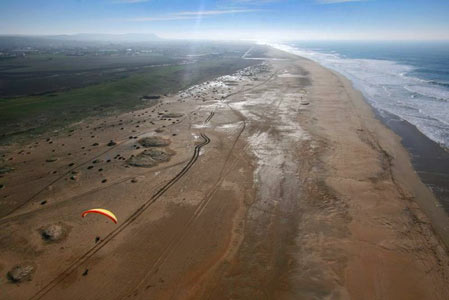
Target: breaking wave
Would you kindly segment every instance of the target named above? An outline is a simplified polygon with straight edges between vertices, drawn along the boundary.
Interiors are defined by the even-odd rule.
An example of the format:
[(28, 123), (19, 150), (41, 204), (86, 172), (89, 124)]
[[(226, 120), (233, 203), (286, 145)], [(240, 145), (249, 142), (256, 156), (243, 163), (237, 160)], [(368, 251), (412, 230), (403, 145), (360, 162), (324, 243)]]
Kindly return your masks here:
[(387, 60), (367, 59), (357, 59), (345, 57), (333, 51), (328, 53), (317, 50), (303, 49), (274, 43), (273, 47), (313, 60), (330, 69), (337, 71), (352, 81), (355, 88), (361, 91), (367, 99), (380, 113), (385, 112), (396, 115), (414, 125), (424, 134), (431, 139), (447, 148), (449, 147), (449, 82), (424, 80), (411, 75), (415, 69), (414, 67)]

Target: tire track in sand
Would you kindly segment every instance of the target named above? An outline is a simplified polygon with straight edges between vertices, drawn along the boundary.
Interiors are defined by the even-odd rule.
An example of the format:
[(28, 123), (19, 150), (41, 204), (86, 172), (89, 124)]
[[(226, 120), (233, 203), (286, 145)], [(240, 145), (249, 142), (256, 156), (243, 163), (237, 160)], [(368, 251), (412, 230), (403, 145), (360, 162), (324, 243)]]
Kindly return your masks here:
[[(265, 84), (272, 80), (277, 75), (277, 71), (268, 78), (262, 82), (254, 86), (231, 93), (222, 98), (221, 102), (223, 103), (239, 118), (243, 125), (239, 131), (226, 158), (217, 181), (209, 192), (199, 205), (189, 220), (184, 227), (184, 230), (180, 233), (174, 236), (156, 261), (150, 268), (144, 276), (131, 291), (126, 293), (123, 297), (119, 298), (122, 300), (134, 296), (139, 288), (141, 288), (145, 281), (149, 279), (153, 275), (157, 273), (159, 269), (164, 263), (170, 255), (181, 243), (188, 234), (192, 226), (202, 213), (220, 186), (224, 178), (225, 171), (235, 146), (246, 128), (247, 125), (245, 116), (226, 102), (224, 100), (229, 98), (229, 97), (249, 91)], [(212, 119), (216, 112), (210, 112), (209, 117), (204, 121), (204, 125)]]
[[(201, 148), (210, 143), (209, 137), (206, 134), (202, 133), (199, 135), (203, 138), (203, 142), (195, 146), (193, 156), (186, 165), (176, 176), (160, 189), (146, 202), (132, 214), (118, 227), (104, 238), (101, 242), (90, 249), (75, 261), (55, 278), (33, 295), (29, 300), (40, 299), (66, 278), (91, 257), (105, 246), (116, 236), (127, 227), (131, 224), (149, 207), (156, 201), (172, 186), (184, 176), (197, 160), (199, 156)], [(227, 95), (222, 99), (226, 99), (232, 96), (243, 93), (263, 85), (271, 80), (278, 74), (274, 72), (269, 78), (258, 84), (253, 86)], [(233, 149), (238, 140), (246, 127), (246, 118), (239, 112), (234, 109), (227, 103), (225, 103), (242, 121), (243, 125), (239, 133), (232, 146)], [(222, 170), (220, 178), (215, 187), (210, 193), (210, 198), (218, 188), (219, 184), (222, 180), (225, 167), (232, 153), (232, 150), (229, 153)], [(203, 201), (203, 205), (200, 204), (200, 206), (194, 215), (191, 224), (199, 217), (209, 201)], [(212, 112), (205, 121), (204, 123), (209, 122), (216, 113)], [(162, 256), (157, 260), (163, 263)], [(188, 227), (185, 231), (184, 236), (188, 230)]]
[(131, 224), (145, 211), (162, 196), (165, 192), (185, 175), (198, 159), (202, 147), (206, 146), (211, 141), (207, 135), (203, 133), (199, 134), (203, 139), (202, 143), (196, 145), (192, 157), (179, 173), (161, 188), (149, 199), (143, 204), (122, 223), (114, 230), (107, 235), (102, 241), (91, 248), (87, 251), (62, 272), (33, 295), (30, 299), (40, 299), (71, 274), (81, 265), (105, 246), (116, 236), (129, 226)]

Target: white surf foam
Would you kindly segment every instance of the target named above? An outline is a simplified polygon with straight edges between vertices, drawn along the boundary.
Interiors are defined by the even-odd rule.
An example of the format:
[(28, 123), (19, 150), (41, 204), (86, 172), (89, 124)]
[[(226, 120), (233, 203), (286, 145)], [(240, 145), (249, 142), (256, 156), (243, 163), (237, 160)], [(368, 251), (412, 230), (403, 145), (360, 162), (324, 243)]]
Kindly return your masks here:
[(364, 59), (354, 59), (344, 57), (334, 52), (328, 53), (296, 48), (287, 45), (275, 44), (270, 45), (274, 47), (315, 61), (326, 67), (339, 72), (352, 81), (355, 88), (361, 91), (371, 104), (381, 113), (385, 111), (398, 116), (414, 125), (423, 133), (431, 139), (449, 148), (449, 88), (433, 84), (427, 81), (407, 75), (415, 69), (413, 67), (386, 60)]

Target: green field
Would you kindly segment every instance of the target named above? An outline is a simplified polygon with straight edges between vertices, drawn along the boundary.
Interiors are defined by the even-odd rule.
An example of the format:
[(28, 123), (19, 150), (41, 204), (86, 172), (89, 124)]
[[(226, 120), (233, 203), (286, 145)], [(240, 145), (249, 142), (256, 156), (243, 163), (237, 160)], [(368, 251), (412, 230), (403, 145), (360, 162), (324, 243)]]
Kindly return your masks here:
[[(31, 95), (40, 95), (57, 92), (66, 91), (70, 89), (83, 87), (129, 76), (136, 72), (143, 71), (156, 66), (181, 64), (186, 62), (199, 61), (212, 57), (231, 58), (238, 58), (249, 48), (250, 44), (212, 43), (160, 42), (143, 45), (135, 44), (114, 44), (90, 46), (71, 48), (40, 48), (24, 47), (25, 49), (32, 48), (28, 51), (18, 49), (8, 50), (1, 50), (2, 39), (0, 36), (0, 98), (17, 97)], [(1, 55), (5, 53), (10, 56)]]
[(124, 54), (104, 55), (98, 55), (90, 54), (83, 56), (70, 56), (59, 54), (39, 54), (9, 59), (0, 59), (0, 98), (23, 96), (32, 94), (36, 95), (62, 91), (70, 89), (83, 87), (89, 85), (96, 84), (109, 80), (119, 79), (134, 72), (147, 69), (158, 65), (175, 64), (181, 63), (182, 59), (165, 56), (158, 54), (149, 54), (134, 56), (129, 56)]
[(0, 137), (1, 142), (9, 141), (13, 138), (18, 138), (35, 134), (39, 134), (51, 129), (59, 128), (87, 117), (117, 111), (126, 111), (146, 104), (141, 99), (142, 95), (172, 93), (197, 83), (222, 75), (231, 73), (237, 70), (257, 63), (257, 61), (243, 59), (235, 57), (216, 57), (201, 60), (191, 64), (185, 64), (155, 67), (137, 71), (133, 73), (124, 75), (121, 79), (108, 80), (101, 83), (66, 91), (42, 95), (0, 99), (0, 125), (2, 129)]

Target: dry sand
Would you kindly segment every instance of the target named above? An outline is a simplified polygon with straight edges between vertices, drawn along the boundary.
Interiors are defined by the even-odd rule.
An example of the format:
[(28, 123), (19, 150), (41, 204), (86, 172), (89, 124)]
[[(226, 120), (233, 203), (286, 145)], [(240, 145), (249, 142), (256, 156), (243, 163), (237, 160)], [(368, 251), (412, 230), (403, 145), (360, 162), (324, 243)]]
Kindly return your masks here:
[[(273, 50), (271, 59), (262, 60), (261, 65), (193, 87), (178, 94), (161, 98), (157, 105), (129, 113), (85, 121), (62, 131), (31, 141), (29, 145), (13, 145), (5, 149), (5, 160), (14, 170), (1, 176), (5, 186), (0, 190), (0, 273), (0, 299), (449, 299), (449, 258), (443, 241), (447, 241), (447, 217), (433, 205), (436, 200), (415, 174), (398, 138), (375, 119), (371, 110), (347, 80), (310, 61)], [(119, 220), (117, 225), (101, 215), (80, 216), (85, 209), (104, 207), (114, 212)], [(141, 141), (146, 137), (159, 137), (145, 141), (164, 141), (155, 146)], [(143, 159), (145, 164), (129, 164)]]

